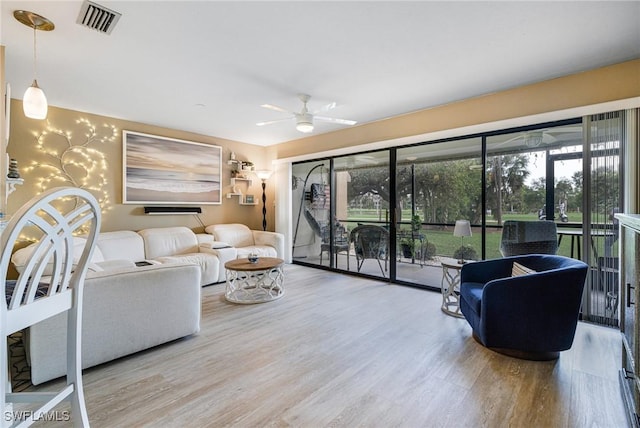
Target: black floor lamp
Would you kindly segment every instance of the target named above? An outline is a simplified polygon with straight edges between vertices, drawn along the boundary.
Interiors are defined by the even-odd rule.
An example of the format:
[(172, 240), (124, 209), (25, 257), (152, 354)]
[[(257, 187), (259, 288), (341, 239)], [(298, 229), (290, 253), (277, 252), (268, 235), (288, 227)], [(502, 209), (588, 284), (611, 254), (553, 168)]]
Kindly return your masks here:
[(266, 187), (266, 180), (272, 175), (272, 171), (266, 170), (260, 170), (254, 172), (257, 177), (261, 180), (262, 184), (262, 208), (263, 220), (262, 224), (263, 226), (263, 230), (266, 230), (267, 225), (266, 216), (266, 195), (265, 191)]

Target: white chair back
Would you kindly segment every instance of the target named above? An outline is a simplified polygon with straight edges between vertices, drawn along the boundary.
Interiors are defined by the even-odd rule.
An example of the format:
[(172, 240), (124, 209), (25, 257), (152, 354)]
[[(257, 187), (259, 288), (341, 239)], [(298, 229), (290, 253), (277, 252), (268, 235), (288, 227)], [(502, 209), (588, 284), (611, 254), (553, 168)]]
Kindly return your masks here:
[[(24, 421), (28, 426), (63, 400), (71, 400), (74, 426), (89, 426), (83, 395), (81, 367), (81, 335), (83, 287), (89, 261), (94, 250), (101, 217), (98, 203), (90, 193), (82, 189), (65, 187), (50, 190), (33, 198), (16, 212), (1, 235), (0, 279), (5, 286), (5, 298), (0, 306), (0, 330), (3, 336), (0, 340), (0, 372), (2, 376), (0, 383), (0, 405), (4, 412), (7, 402), (45, 402), (37, 410), (31, 413), (31, 420)], [(11, 393), (8, 373), (7, 336), (57, 314), (68, 311), (67, 339), (67, 385), (62, 391), (51, 393)], [(7, 280), (7, 274), (14, 244), (26, 233), (39, 235), (34, 251), (16, 280)], [(74, 234), (82, 234), (86, 239), (80, 254), (73, 254), (79, 250)], [(10, 426), (18, 421), (6, 417), (6, 412), (1, 426)], [(72, 206), (66, 214), (60, 209), (66, 206)]]

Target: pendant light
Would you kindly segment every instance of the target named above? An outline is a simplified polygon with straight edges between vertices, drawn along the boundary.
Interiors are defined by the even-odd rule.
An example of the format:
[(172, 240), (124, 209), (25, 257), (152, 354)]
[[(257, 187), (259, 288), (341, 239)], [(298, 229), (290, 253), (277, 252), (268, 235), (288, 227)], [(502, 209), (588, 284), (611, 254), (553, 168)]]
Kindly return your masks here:
[(55, 28), (54, 24), (48, 19), (42, 16), (32, 12), (20, 10), (16, 10), (13, 15), (17, 20), (27, 26), (32, 27), (34, 32), (33, 41), (34, 79), (32, 84), (25, 92), (23, 99), (23, 110), (26, 117), (42, 120), (46, 118), (48, 109), (47, 100), (44, 93), (37, 83), (37, 77), (36, 38), (37, 30), (46, 31), (50, 31)]

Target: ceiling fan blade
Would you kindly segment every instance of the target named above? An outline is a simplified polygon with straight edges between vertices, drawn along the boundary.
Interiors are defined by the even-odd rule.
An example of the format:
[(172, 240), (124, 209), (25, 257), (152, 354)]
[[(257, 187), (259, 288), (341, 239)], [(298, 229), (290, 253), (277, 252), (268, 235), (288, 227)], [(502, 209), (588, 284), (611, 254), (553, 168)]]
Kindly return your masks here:
[(280, 112), (289, 113), (293, 113), (289, 111), (277, 106), (269, 104), (262, 104), (261, 107)]
[(269, 121), (265, 121), (256, 123), (257, 126), (263, 126), (272, 124), (288, 120), (292, 119), (294, 117), (286, 117), (288, 118), (283, 118)]
[(500, 147), (514, 142), (519, 140), (523, 140), (523, 136), (522, 135), (518, 135), (518, 136), (513, 137), (501, 142), (496, 144), (492, 144), (491, 147)]
[(346, 125), (354, 125), (358, 122), (357, 121), (335, 118), (320, 116), (314, 116), (314, 120), (315, 119), (322, 121), (341, 124)]
[(313, 112), (314, 114), (317, 113), (326, 112), (330, 110), (335, 108), (337, 106), (336, 102), (332, 102), (332, 103), (326, 105)]
[(545, 144), (552, 144), (558, 141), (558, 139), (552, 135), (546, 132), (543, 133), (543, 138), (542, 142)]

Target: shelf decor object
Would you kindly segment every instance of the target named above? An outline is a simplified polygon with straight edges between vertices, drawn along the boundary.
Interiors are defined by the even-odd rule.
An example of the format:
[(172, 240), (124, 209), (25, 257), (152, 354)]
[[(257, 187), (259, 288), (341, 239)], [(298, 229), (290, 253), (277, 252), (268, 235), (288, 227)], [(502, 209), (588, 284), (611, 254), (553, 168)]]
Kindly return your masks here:
[(222, 149), (218, 146), (163, 137), (128, 131), (123, 131), (123, 204), (221, 204), (222, 160)]
[(17, 161), (16, 159), (10, 159), (8, 166), (8, 171), (7, 178), (13, 179), (17, 179), (21, 178), (19, 173)]
[(269, 179), (272, 174), (272, 171), (266, 170), (259, 170), (254, 172), (257, 177), (261, 180), (262, 192), (262, 207), (263, 221), (262, 223), (263, 227), (263, 231), (266, 230), (267, 225), (266, 216), (266, 191), (265, 193), (266, 185), (266, 180)]

